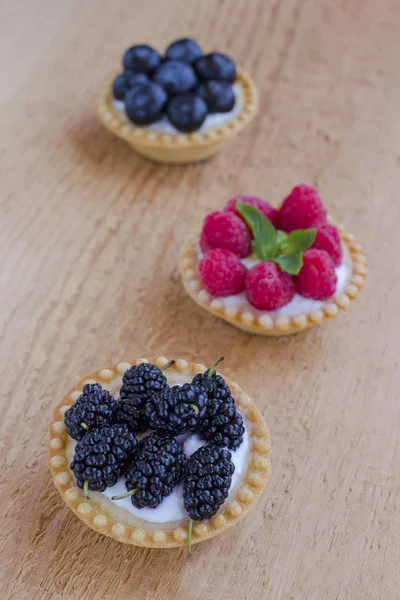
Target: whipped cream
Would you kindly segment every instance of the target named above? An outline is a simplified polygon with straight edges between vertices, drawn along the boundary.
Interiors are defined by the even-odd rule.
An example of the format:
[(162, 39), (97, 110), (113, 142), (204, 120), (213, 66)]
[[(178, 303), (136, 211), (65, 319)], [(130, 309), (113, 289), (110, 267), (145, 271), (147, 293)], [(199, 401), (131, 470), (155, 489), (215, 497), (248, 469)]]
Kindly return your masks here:
[[(346, 246), (342, 243), (343, 253), (343, 259), (342, 264), (335, 268), (337, 279), (336, 289), (334, 295), (326, 301), (314, 300), (300, 295), (296, 293), (290, 302), (276, 310), (270, 311), (265, 311), (257, 309), (251, 306), (252, 312), (257, 315), (267, 314), (271, 316), (281, 316), (292, 317), (301, 314), (309, 314), (320, 309), (331, 302), (334, 297), (342, 294), (345, 290), (350, 280), (352, 271), (350, 257)], [(249, 305), (245, 291), (241, 293), (224, 297), (218, 297), (224, 307), (230, 307), (239, 309), (241, 306)], [(262, 261), (253, 254), (241, 260), (248, 270)], [(202, 250), (198, 247), (197, 251), (198, 255), (199, 262), (203, 256)]]
[[(239, 115), (242, 110), (244, 102), (244, 96), (242, 87), (237, 83), (233, 85), (236, 100), (235, 105), (232, 110), (226, 113), (222, 113), (208, 114), (202, 126), (195, 133), (205, 133), (215, 128), (225, 125), (230, 122)], [(145, 126), (148, 129), (157, 132), (173, 135), (178, 135), (183, 133), (176, 129), (170, 122), (166, 116), (152, 124)], [(113, 105), (118, 111), (126, 122), (132, 124), (126, 115), (124, 102), (119, 100), (113, 99)]]
[[(116, 484), (102, 492), (89, 492), (92, 499), (109, 510), (117, 518), (128, 520), (133, 517), (132, 524), (136, 523), (135, 519), (140, 519), (149, 523), (160, 524), (185, 520), (188, 516), (183, 504), (183, 482), (176, 485), (170, 495), (164, 498), (158, 507), (153, 509), (147, 507), (139, 509), (134, 506), (129, 497), (119, 500), (112, 500), (112, 497), (126, 492), (125, 481), (122, 476)], [(250, 442), (249, 434), (250, 424), (243, 418), (245, 430), (242, 443), (238, 449), (231, 451), (232, 461), (235, 467), (227, 502), (235, 490), (246, 467), (248, 458)], [(188, 459), (198, 448), (209, 444), (197, 434), (186, 433), (174, 438), (182, 447)], [(182, 385), (191, 381), (192, 377), (184, 373), (172, 371), (165, 373), (169, 385)], [(69, 437), (67, 452), (68, 458), (72, 460), (77, 442)], [(119, 388), (122, 382), (118, 380), (112, 387), (111, 392), (114, 397), (119, 399)], [(147, 432), (136, 436), (140, 440), (151, 432)]]

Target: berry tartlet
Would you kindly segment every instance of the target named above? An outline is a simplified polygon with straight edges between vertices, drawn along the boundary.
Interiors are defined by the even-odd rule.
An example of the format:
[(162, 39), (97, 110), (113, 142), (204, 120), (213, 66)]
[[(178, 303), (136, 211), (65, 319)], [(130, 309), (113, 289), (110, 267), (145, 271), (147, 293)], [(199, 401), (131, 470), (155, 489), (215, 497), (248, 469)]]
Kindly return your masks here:
[(317, 191), (308, 185), (300, 185), (294, 188), (278, 210), (263, 199), (252, 196), (238, 196), (230, 200), (224, 209), (207, 215), (200, 234), (189, 236), (182, 249), (180, 259), (180, 270), (185, 290), (198, 304), (213, 314), (248, 332), (271, 336), (292, 334), (321, 323), (329, 318), (335, 317), (355, 299), (363, 286), (367, 270), (366, 259), (362, 248), (342, 226), (336, 226), (329, 220), (326, 209)]
[(219, 375), (215, 369), (222, 358), (209, 368), (180, 359), (173, 361), (161, 357), (151, 362), (143, 359), (102, 369), (82, 379), (54, 409), (54, 417), (50, 426), (49, 465), (56, 486), (65, 502), (88, 527), (122, 542), (147, 547), (174, 547), (194, 544), (218, 535), (237, 523), (256, 504), (268, 482), (270, 472), (271, 446), (269, 431), (257, 406), (238, 385)]
[(109, 130), (126, 141), (140, 154), (155, 161), (169, 163), (186, 163), (206, 159), (216, 153), (225, 140), (243, 128), (257, 112), (257, 93), (254, 83), (242, 70), (238, 69), (230, 57), (218, 52), (205, 54), (194, 40), (184, 38), (171, 43), (162, 56), (149, 45), (136, 45), (128, 49), (123, 56), (123, 72), (106, 77), (97, 94), (97, 108), (100, 119)]

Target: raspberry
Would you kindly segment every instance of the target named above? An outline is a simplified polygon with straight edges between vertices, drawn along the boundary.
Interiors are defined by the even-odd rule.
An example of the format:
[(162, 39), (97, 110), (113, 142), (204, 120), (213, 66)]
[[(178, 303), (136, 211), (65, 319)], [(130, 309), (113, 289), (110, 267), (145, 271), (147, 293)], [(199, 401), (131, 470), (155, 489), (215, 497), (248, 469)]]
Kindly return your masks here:
[(199, 272), (202, 283), (207, 291), (214, 296), (228, 296), (239, 293), (244, 290), (245, 286), (246, 268), (235, 254), (225, 249), (215, 248), (207, 252), (199, 264)]
[(241, 196), (239, 195), (229, 200), (224, 209), (224, 211), (235, 211), (237, 202), (239, 200), (245, 204), (251, 205), (257, 209), (277, 228), (278, 222), (278, 216), (279, 214), (276, 208), (275, 208), (270, 204), (266, 201), (254, 196)]
[(248, 271), (246, 278), (246, 294), (249, 301), (255, 308), (268, 311), (275, 310), (285, 305), (293, 298), (295, 291), (295, 286), (292, 278), (289, 274), (282, 271), (277, 264), (269, 261), (265, 261), (258, 264)]
[(279, 228), (288, 232), (298, 229), (305, 229), (314, 227), (318, 225), (326, 223), (327, 217), (326, 211), (319, 194), (315, 189), (310, 186), (302, 184), (294, 188), (287, 198), (283, 202), (279, 212)]
[(200, 248), (203, 253), (204, 254), (210, 250), (211, 249), (205, 239), (204, 233), (202, 231), (199, 244), (200, 246)]
[(334, 226), (330, 224), (325, 224), (317, 227), (317, 232), (315, 241), (312, 247), (313, 248), (324, 250), (331, 256), (335, 266), (341, 265), (343, 253), (340, 235), (338, 229)]
[(204, 220), (202, 233), (203, 243), (207, 244), (210, 248), (221, 248), (232, 252), (242, 258), (249, 256), (252, 251), (252, 236), (250, 230), (241, 218), (235, 213), (231, 211), (227, 212), (216, 211), (208, 215)]
[(329, 254), (325, 250), (315, 249), (310, 249), (305, 252), (303, 256), (303, 266), (300, 272), (296, 278), (296, 288), (298, 293), (305, 297), (317, 300), (324, 300), (330, 298), (335, 292), (337, 282), (337, 278), (333, 261)]

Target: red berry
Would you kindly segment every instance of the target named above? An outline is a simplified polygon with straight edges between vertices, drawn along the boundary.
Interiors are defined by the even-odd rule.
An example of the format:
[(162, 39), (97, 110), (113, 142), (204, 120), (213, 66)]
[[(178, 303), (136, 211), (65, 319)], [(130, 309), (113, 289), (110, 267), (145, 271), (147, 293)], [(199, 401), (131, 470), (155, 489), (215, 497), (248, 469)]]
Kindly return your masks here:
[(277, 264), (267, 261), (258, 264), (249, 270), (246, 277), (246, 294), (249, 301), (255, 308), (269, 311), (278, 309), (288, 303), (293, 297), (295, 293), (295, 287), (293, 279), (289, 274), (282, 271)]
[(199, 243), (201, 251), (202, 251), (204, 255), (207, 252), (211, 249), (205, 239), (204, 232), (202, 231), (200, 238), (200, 243)]
[(317, 226), (317, 232), (315, 241), (312, 247), (313, 248), (324, 250), (331, 256), (335, 266), (341, 265), (343, 253), (340, 235), (338, 229), (334, 225), (328, 224)]
[(245, 289), (245, 278), (247, 270), (236, 255), (225, 249), (216, 248), (207, 252), (199, 264), (199, 272), (202, 283), (206, 290), (214, 296), (227, 296), (240, 293)]
[[(257, 209), (276, 227), (278, 223), (278, 210), (266, 201), (254, 196), (241, 196), (239, 195), (229, 200), (224, 209), (224, 211), (235, 211), (237, 202), (239, 200), (245, 204), (249, 204)], [(240, 213), (235, 213), (238, 214), (240, 217)]]
[(298, 293), (305, 297), (317, 300), (325, 300), (331, 297), (335, 293), (337, 281), (337, 278), (333, 261), (329, 254), (324, 250), (316, 249), (310, 249), (305, 252), (303, 256), (303, 266), (300, 272), (296, 278), (296, 288)]
[(310, 186), (302, 184), (294, 188), (287, 198), (283, 202), (279, 211), (279, 228), (289, 232), (293, 230), (312, 228), (318, 225), (326, 223), (327, 217), (327, 213), (319, 194), (315, 189)]
[(242, 258), (249, 256), (252, 251), (252, 236), (250, 230), (241, 218), (235, 213), (231, 211), (227, 212), (216, 211), (208, 215), (204, 220), (202, 234), (202, 241), (203, 245), (213, 248), (220, 248), (228, 250)]

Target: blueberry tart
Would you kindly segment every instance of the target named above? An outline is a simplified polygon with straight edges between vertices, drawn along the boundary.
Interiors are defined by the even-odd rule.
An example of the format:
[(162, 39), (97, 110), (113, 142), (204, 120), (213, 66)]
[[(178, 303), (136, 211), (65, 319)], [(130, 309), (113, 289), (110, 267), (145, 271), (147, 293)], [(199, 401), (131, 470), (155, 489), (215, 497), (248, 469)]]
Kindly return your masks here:
[(225, 207), (206, 216), (200, 232), (188, 237), (182, 249), (179, 262), (183, 284), (187, 293), (202, 307), (213, 314), (246, 331), (270, 336), (292, 334), (320, 324), (347, 309), (363, 287), (367, 271), (367, 262), (361, 245), (344, 228), (331, 222), (318, 192), (309, 185), (299, 185), (294, 188), (278, 209), (265, 200), (252, 196), (238, 196), (229, 200)]
[(250, 77), (241, 70), (229, 56), (218, 52), (205, 53), (195, 40), (184, 38), (172, 42), (162, 55), (149, 45), (134, 45), (125, 52), (122, 62), (123, 71), (107, 77), (100, 87), (97, 97), (97, 108), (100, 119), (109, 130), (129, 143), (139, 154), (156, 161), (168, 163), (187, 163), (208, 158), (217, 152), (223, 142), (244, 127), (257, 112), (257, 91)]
[(237, 384), (217, 373), (216, 368), (222, 358), (208, 368), (180, 359), (173, 361), (160, 357), (151, 361), (141, 359), (102, 369), (81, 379), (55, 408), (50, 428), (49, 453), (49, 466), (54, 482), (64, 501), (83, 522), (93, 529), (118, 541), (139, 546), (165, 548), (192, 545), (218, 535), (234, 525), (252, 509), (260, 497), (269, 480), (271, 461), (271, 443), (268, 429), (257, 406)]

